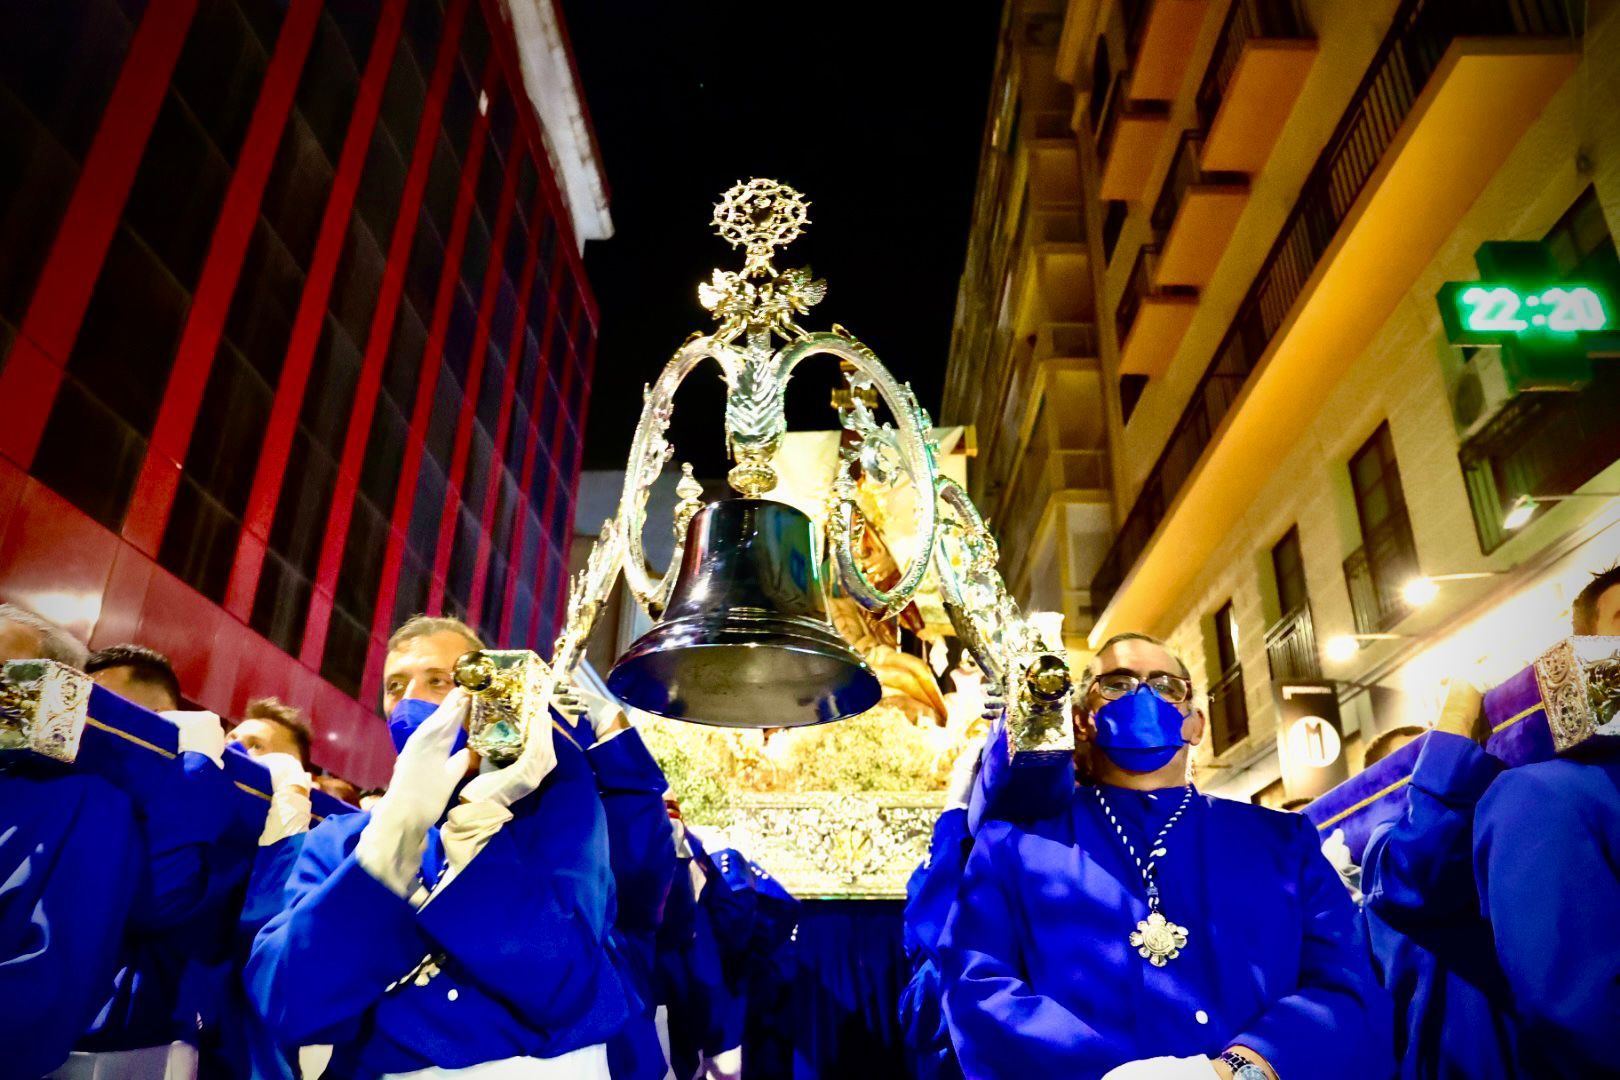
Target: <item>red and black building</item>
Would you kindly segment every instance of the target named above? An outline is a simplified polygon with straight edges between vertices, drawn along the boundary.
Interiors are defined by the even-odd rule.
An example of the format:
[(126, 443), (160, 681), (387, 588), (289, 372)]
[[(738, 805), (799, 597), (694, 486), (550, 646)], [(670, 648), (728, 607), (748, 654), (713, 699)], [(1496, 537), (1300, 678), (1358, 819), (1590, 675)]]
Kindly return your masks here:
[(567, 554), (598, 321), (562, 179), (523, 78), (524, 58), (499, 0), (54, 0), (12, 8), (0, 49), (0, 429), (0, 594), (58, 620), (95, 646), (133, 640), (167, 652), (194, 702), (231, 715), (253, 696), (275, 694), (311, 713), (318, 763), (364, 784), (385, 780), (392, 752), (376, 714), (384, 643), (392, 627), (416, 611), (460, 615), (495, 643), (547, 650), (564, 612)]

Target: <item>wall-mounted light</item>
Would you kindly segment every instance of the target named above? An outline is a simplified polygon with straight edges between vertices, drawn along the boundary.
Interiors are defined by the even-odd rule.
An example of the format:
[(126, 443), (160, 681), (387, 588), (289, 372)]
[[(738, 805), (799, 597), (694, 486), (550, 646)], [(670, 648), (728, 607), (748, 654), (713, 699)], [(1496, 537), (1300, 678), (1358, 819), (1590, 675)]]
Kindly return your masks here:
[(1328, 638), (1324, 644), (1325, 656), (1331, 661), (1340, 663), (1348, 661), (1356, 656), (1366, 642), (1385, 640), (1400, 640), (1410, 635), (1387, 633), (1372, 633), (1370, 634), (1344, 634)]
[(1523, 526), (1532, 518), (1541, 503), (1564, 501), (1582, 498), (1612, 498), (1620, 496), (1617, 492), (1576, 492), (1563, 494), (1534, 496), (1523, 494), (1517, 497), (1504, 514), (1502, 521), (1503, 531), (1513, 531)]
[(1502, 571), (1478, 571), (1436, 575), (1419, 575), (1407, 581), (1401, 588), (1402, 599), (1409, 608), (1419, 608), (1427, 605), (1438, 597), (1441, 583), (1453, 581), (1481, 579), (1501, 575)]

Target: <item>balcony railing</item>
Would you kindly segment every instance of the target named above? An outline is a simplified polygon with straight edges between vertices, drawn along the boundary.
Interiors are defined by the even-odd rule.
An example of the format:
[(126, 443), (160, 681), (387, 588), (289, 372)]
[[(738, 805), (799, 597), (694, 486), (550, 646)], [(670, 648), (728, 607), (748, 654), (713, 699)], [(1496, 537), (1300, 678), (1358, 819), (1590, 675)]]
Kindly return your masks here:
[(1308, 604), (1303, 604), (1282, 617), (1267, 631), (1265, 639), (1270, 670), (1273, 682), (1322, 678), (1311, 612)]
[(1030, 129), (1034, 139), (1058, 139), (1067, 140), (1072, 138), (1074, 133), (1069, 124), (1070, 114), (1062, 110), (1046, 110), (1033, 114)]
[(1145, 300), (1173, 296), (1197, 296), (1197, 288), (1177, 285), (1163, 286), (1156, 284), (1158, 261), (1160, 250), (1156, 243), (1142, 246), (1123, 288), (1115, 313), (1117, 341), (1122, 348)]
[(1072, 208), (1041, 210), (1033, 212), (1028, 223), (1028, 234), (1031, 244), (1082, 244), (1085, 239), (1084, 222), (1081, 210), (1077, 206)]
[(1099, 173), (1106, 167), (1120, 120), (1127, 115), (1169, 116), (1169, 102), (1154, 100), (1131, 100), (1129, 90), (1130, 70), (1119, 72), (1111, 83), (1100, 121), (1095, 130)]
[(1374, 634), (1387, 632), (1410, 612), (1401, 594), (1402, 586), (1421, 573), (1408, 515), (1402, 510), (1393, 514), (1365, 538), (1363, 545), (1344, 561), (1344, 573), (1351, 600), (1356, 634)]
[(1150, 225), (1155, 241), (1162, 245), (1188, 192), (1194, 185), (1209, 184), (1243, 185), (1247, 179), (1243, 174), (1219, 172), (1204, 173), (1199, 164), (1204, 140), (1203, 131), (1184, 131), (1150, 216)]
[(1348, 108), (1304, 184), (1295, 205), (1192, 397), (1093, 580), (1092, 595), (1096, 610), (1103, 610), (1153, 535), (1166, 512), (1280, 326), (1453, 39), (1461, 35), (1490, 36), (1523, 34), (1568, 36), (1575, 28), (1565, 8), (1552, 0), (1405, 0)]
[(1221, 677), (1208, 691), (1212, 749), (1215, 755), (1219, 756), (1247, 737), (1249, 726), (1245, 690), (1241, 667), (1237, 666)]
[(1459, 448), (1459, 456), (1482, 554), (1493, 552), (1509, 538), (1502, 524), (1505, 513), (1520, 496), (1576, 491), (1620, 458), (1620, 374), (1613, 361), (1595, 365), (1595, 379), (1587, 388), (1573, 393), (1523, 393)]
[(1255, 38), (1299, 38), (1309, 36), (1296, 0), (1234, 0), (1195, 99), (1200, 128), (1207, 131), (1216, 116), (1246, 44)]
[(1054, 322), (1044, 324), (1038, 329), (1034, 357), (1037, 362), (1053, 359), (1095, 358), (1098, 354), (1095, 323), (1086, 322)]
[(1001, 565), (1011, 568), (1021, 567), (1028, 552), (1028, 546), (1053, 495), (1062, 491), (1104, 490), (1109, 482), (1106, 452), (1101, 450), (1068, 450), (1030, 447), (998, 517), (996, 531), (1001, 543)]

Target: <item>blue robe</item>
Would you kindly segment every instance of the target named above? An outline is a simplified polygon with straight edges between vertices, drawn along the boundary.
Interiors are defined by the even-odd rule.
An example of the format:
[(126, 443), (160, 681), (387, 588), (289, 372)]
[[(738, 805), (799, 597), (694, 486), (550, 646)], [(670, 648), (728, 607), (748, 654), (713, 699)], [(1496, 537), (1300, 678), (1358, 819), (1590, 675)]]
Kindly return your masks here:
[[(1025, 825), (988, 821), (977, 835), (940, 947), (945, 1012), (964, 1075), (1096, 1077), (1123, 1063), (1159, 1056), (1211, 1056), (1237, 1043), (1263, 1054), (1280, 1076), (1318, 1080), (1362, 1080), (1391, 1074), (1391, 1005), (1371, 972), (1361, 923), (1339, 877), (1320, 852), (1314, 828), (1302, 817), (1196, 793), (1169, 838), (1158, 876), (1164, 916), (1189, 929), (1188, 943), (1165, 968), (1152, 967), (1128, 942), (1129, 934), (1149, 913), (1142, 879), (1088, 785), (1075, 789), (1068, 813)], [(1181, 800), (1182, 788), (1143, 794), (1109, 787), (1106, 794), (1138, 852), (1145, 856), (1151, 839)]]
[(1437, 731), (1428, 736), (1412, 771), (1404, 815), (1374, 831), (1365, 851), (1361, 881), (1365, 897), (1364, 910), (1375, 969), (1396, 1004), (1396, 1054), (1402, 1079), (1480, 1080), (1514, 1076), (1514, 1027), (1509, 1011), (1506, 985), (1495, 957), (1490, 925), (1481, 915), (1472, 861), (1472, 840), (1476, 806), (1502, 770), (1502, 764), (1469, 738)]
[(283, 1048), (250, 1000), (241, 974), (256, 935), (284, 906), (286, 888), (303, 847), (306, 833), (297, 833), (257, 849), (237, 925), (235, 962), (227, 991), (229, 1003), (226, 1014), (225, 1049), (231, 1076), (256, 1080), (297, 1080), (296, 1047)]
[(669, 783), (638, 732), (632, 728), (587, 748), (586, 755), (593, 770), (605, 812), (611, 866), (618, 898), (613, 944), (616, 961), (640, 1004), (625, 1029), (608, 1042), (610, 1069), (616, 1080), (656, 1080), (664, 1075), (666, 1064), (657, 1038), (654, 975), (656, 935), (676, 868), (674, 839), (663, 797)]
[(241, 887), (251, 867), (252, 848), (241, 845), (233, 834), (235, 789), (222, 770), (205, 755), (184, 751), (171, 760), (137, 752), (129, 754), (120, 781), (133, 800), (142, 836), (143, 880), (121, 944), (120, 967), (103, 1008), (75, 1047), (87, 1051), (113, 1051), (165, 1045), (178, 1039), (199, 1046), (210, 1063), (221, 1031), (224, 990), (232, 964), (235, 923), (241, 900)]
[[(246, 971), (250, 994), (280, 1041), (285, 1045), (335, 1044), (330, 1076), (362, 1076), (432, 1067), (457, 1068), (519, 1056), (550, 1057), (606, 1041), (625, 1025), (633, 1000), (609, 956), (607, 940), (615, 909), (604, 816), (594, 776), (582, 752), (558, 735), (557, 764), (537, 791), (512, 806), (514, 815), (458, 874), (418, 910), (367, 874), (352, 853), (369, 813), (330, 818), (308, 834), (287, 889), (287, 906), (258, 933)], [(411, 976), (426, 958), (434, 957), (440, 972), (419, 986)]]
[(909, 880), (902, 929), (912, 974), (900, 997), (900, 1021), (908, 1061), (916, 1080), (929, 1080), (960, 1076), (941, 1004), (943, 986), (939, 966), (938, 943), (947, 919), (955, 903), (967, 852), (967, 809), (955, 808), (944, 811), (935, 823), (928, 858)]
[(108, 998), (127, 916), (136, 894), (141, 871), (140, 836), (129, 796), (101, 777), (65, 771), (50, 763), (13, 761), (0, 768), (0, 1003), (0, 1077), (34, 1079), (58, 1067)]
[(1475, 820), (1473, 860), (1482, 909), (1491, 924), (1498, 958), (1514, 1002), (1520, 1033), (1518, 1075), (1540, 1077), (1620, 1076), (1620, 1042), (1614, 1033), (1620, 1020), (1620, 814), (1620, 756), (1611, 739), (1564, 757), (1506, 770), (1480, 800)]
[[(706, 912), (694, 896), (689, 868), (691, 859), (677, 859), (677, 870), (666, 901), (664, 916), (656, 934), (654, 982), (656, 1003), (666, 1006), (670, 1044), (670, 1065), (679, 1080), (690, 1078), (698, 1068), (707, 1034), (715, 1027), (716, 998), (724, 986), (718, 947)], [(702, 851), (701, 844), (689, 834), (694, 854)]]

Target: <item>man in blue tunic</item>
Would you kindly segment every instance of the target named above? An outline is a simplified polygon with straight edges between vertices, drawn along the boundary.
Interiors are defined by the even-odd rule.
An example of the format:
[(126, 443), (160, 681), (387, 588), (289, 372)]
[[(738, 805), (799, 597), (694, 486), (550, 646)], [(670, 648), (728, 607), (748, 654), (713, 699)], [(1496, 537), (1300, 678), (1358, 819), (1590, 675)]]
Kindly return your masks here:
[(943, 926), (955, 902), (971, 837), (968, 826), (969, 803), (984, 745), (973, 746), (957, 761), (948, 785), (944, 808), (933, 828), (928, 855), (907, 882), (907, 899), (903, 914), (903, 941), (912, 973), (900, 997), (900, 1022), (908, 1062), (915, 1080), (946, 1080), (960, 1075), (942, 1008), (942, 984), (938, 947)]
[[(518, 760), (502, 769), (482, 769), (466, 748), (457, 749), (468, 713), (468, 697), (454, 689), (427, 719), (399, 719), (409, 727), (387, 792), (370, 812), (329, 819), (307, 835), (286, 890), (287, 906), (259, 933), (246, 971), (251, 994), (283, 1044), (333, 1043), (330, 1076), (450, 1075), (478, 1066), (478, 1077), (607, 1079), (606, 1040), (625, 1025), (632, 1002), (606, 949), (615, 906), (605, 821), (591, 768), (573, 742), (554, 728), (532, 732)], [(402, 700), (417, 676), (385, 671), (385, 695)], [(446, 680), (449, 674), (419, 655), (422, 681)]]
[(1240, 1080), (1363, 1080), (1392, 1073), (1390, 1003), (1371, 973), (1360, 923), (1338, 875), (1321, 854), (1314, 830), (1303, 817), (1203, 795), (1187, 783), (1189, 747), (1202, 740), (1205, 724), (1186, 667), (1158, 640), (1130, 633), (1106, 641), (1091, 665), (1081, 729), (1093, 744), (1092, 777), (1076, 787), (1068, 812), (1032, 823), (986, 822), (977, 836), (941, 945), (945, 1011), (963, 1072), (971, 1078), (1043, 1074), (1116, 1080), (1236, 1077)]
[[(1620, 1043), (1613, 1035), (1620, 1008), (1620, 924), (1614, 916), (1620, 905), (1620, 716), (1611, 715), (1592, 738), (1554, 759), (1511, 768), (1498, 777), (1480, 801), (1474, 823), (1473, 864), (1482, 912), (1490, 924), (1518, 1026), (1518, 1074), (1545, 1078), (1620, 1075)], [(1574, 600), (1573, 621), (1576, 634), (1620, 634), (1620, 568), (1620, 564), (1596, 575)]]
[[(666, 1072), (654, 1019), (652, 967), (655, 935), (676, 865), (674, 837), (663, 801), (668, 782), (637, 731), (628, 722), (617, 702), (586, 693), (587, 716), (561, 734), (580, 747), (593, 774), (605, 817), (616, 902), (611, 949), (614, 961), (641, 1004), (628, 1024), (608, 1042), (609, 1059), (615, 1080), (655, 1080)], [(467, 651), (486, 647), (473, 629), (453, 618), (417, 616), (403, 624), (390, 639), (384, 674), (384, 705), (397, 746), (402, 744), (415, 723), (444, 701), (453, 686), (454, 662)]]
[(1501, 968), (1496, 964), (1490, 925), (1482, 915), (1470, 852), (1477, 805), (1504, 766), (1480, 746), (1485, 733), (1478, 690), (1455, 683), (1433, 731), (1427, 734), (1407, 784), (1405, 813), (1372, 833), (1364, 854), (1360, 881), (1365, 893), (1364, 910), (1375, 969), (1396, 1004), (1396, 1053), (1402, 1080), (1485, 1080), (1515, 1076), (1514, 1027)]

